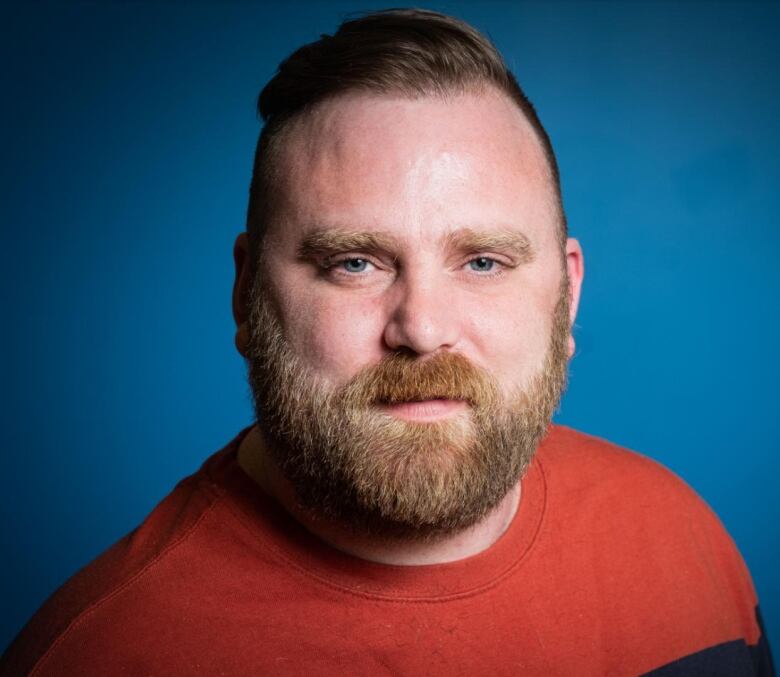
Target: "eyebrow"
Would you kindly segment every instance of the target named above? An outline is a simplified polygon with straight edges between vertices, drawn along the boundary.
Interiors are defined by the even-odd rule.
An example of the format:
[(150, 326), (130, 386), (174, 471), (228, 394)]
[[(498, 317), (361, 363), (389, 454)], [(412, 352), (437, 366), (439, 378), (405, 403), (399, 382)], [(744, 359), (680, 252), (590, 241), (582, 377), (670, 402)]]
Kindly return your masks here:
[(449, 245), (464, 251), (498, 250), (512, 254), (517, 258), (519, 263), (530, 263), (535, 257), (535, 253), (530, 241), (523, 233), (511, 230), (487, 231), (479, 231), (468, 228), (462, 228), (450, 234), (447, 238)]
[(397, 247), (397, 241), (392, 237), (382, 233), (356, 232), (349, 232), (334, 230), (316, 230), (304, 237), (297, 250), (300, 257), (307, 258), (325, 255), (343, 251), (358, 250), (376, 251), (380, 250), (389, 251)]

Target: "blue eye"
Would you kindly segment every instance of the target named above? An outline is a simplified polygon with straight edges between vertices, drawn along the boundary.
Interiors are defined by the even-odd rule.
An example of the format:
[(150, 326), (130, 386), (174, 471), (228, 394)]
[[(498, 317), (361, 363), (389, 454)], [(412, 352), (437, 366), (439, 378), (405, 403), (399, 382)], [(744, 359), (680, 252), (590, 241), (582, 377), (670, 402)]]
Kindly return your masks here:
[(471, 269), (477, 272), (491, 272), (495, 266), (496, 260), (486, 257), (479, 257), (469, 261), (469, 265)]
[(350, 259), (347, 259), (341, 262), (341, 264), (344, 270), (350, 273), (360, 273), (365, 271), (367, 267), (369, 262), (367, 260), (359, 258), (354, 258)]

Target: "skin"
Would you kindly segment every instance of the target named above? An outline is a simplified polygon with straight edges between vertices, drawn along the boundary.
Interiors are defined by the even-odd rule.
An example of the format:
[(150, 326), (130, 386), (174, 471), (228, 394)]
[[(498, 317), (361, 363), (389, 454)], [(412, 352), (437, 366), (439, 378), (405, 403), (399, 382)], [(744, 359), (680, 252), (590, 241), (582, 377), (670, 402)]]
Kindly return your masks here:
[[(264, 267), (269, 293), (293, 350), (327, 383), (337, 387), (390, 352), (404, 350), (424, 359), (441, 351), (457, 351), (493, 375), (505, 395), (526, 387), (543, 363), (565, 264), (569, 277), (570, 321), (574, 323), (584, 271), (582, 251), (577, 241), (569, 238), (563, 256), (557, 232), (559, 218), (549, 170), (535, 133), (515, 105), (504, 94), (491, 91), (415, 99), (359, 93), (329, 99), (286, 131), (274, 217), (266, 239)], [(337, 525), (314, 524), (298, 511), (283, 478), (270, 467), (255, 429), (239, 451), (239, 462), (253, 478), (311, 530), (335, 546), (368, 559), (399, 564), (416, 564), (449, 561), (476, 554), (498, 540), (516, 511), (520, 489), (519, 484), (495, 510), (473, 528), (437, 543), (356, 543)], [(248, 292), (251, 285), (246, 234), (240, 234), (235, 243), (236, 280), (233, 297), (237, 349), (245, 355)], [(464, 402), (436, 401), (391, 406), (389, 413), (410, 420), (432, 420), (461, 413)], [(569, 338), (569, 355), (574, 353), (574, 339)]]

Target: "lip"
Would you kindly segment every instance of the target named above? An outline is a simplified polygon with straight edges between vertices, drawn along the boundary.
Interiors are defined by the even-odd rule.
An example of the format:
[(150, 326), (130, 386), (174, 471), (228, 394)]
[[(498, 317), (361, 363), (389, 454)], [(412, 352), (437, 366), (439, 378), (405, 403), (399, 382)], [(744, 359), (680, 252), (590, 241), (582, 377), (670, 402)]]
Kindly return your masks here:
[(432, 421), (450, 417), (466, 409), (468, 405), (465, 400), (441, 399), (422, 400), (379, 405), (381, 410), (394, 417), (412, 421)]

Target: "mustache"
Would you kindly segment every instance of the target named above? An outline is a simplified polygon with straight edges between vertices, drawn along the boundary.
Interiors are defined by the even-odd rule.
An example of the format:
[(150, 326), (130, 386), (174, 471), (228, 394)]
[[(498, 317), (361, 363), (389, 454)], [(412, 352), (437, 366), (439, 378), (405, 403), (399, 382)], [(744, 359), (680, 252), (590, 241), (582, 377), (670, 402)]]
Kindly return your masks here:
[(492, 376), (460, 353), (440, 353), (424, 360), (402, 353), (394, 353), (384, 358), (378, 363), (362, 370), (344, 387), (343, 396), (346, 403), (356, 406), (366, 406), (374, 404), (395, 404), (405, 402), (438, 399), (463, 400), (476, 407), (482, 407), (495, 402), (498, 396), (498, 388)]

